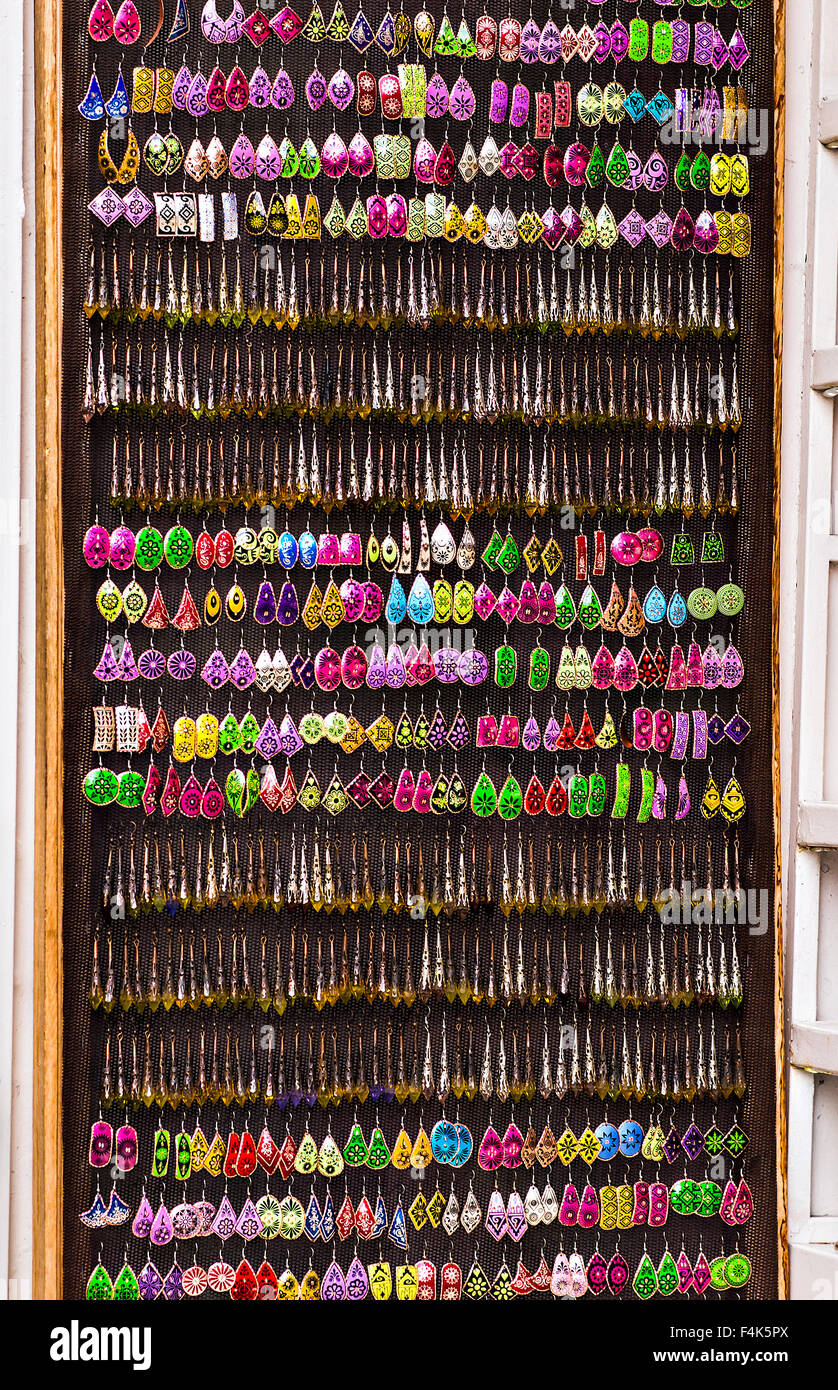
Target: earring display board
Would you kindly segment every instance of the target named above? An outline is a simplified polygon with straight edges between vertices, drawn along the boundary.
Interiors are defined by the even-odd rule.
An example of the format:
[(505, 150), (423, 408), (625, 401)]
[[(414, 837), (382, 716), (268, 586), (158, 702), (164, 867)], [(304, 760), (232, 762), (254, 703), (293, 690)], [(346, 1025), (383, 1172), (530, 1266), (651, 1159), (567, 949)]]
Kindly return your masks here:
[(96, 3), (64, 6), (62, 489), (66, 594), (63, 1143), (64, 1296), (94, 1299), (764, 1299), (778, 1296), (772, 693), (774, 12), (766, 0), (595, 0), (572, 7), (282, 5)]

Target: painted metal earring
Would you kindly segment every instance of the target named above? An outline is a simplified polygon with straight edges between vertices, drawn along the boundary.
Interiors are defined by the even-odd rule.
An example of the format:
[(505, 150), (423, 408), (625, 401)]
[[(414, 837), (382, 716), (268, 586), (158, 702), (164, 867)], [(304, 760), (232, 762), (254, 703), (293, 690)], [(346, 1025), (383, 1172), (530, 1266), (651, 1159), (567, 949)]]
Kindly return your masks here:
[(139, 169), (140, 157), (139, 145), (133, 131), (129, 128), (126, 150), (118, 169), (110, 154), (107, 128), (104, 128), (100, 136), (98, 151), (98, 163), (100, 172), (107, 183), (126, 185), (133, 182)]
[(89, 35), (94, 42), (105, 42), (113, 36), (114, 28), (114, 13), (108, 0), (96, 0), (90, 11), (87, 24)]
[(101, 1262), (101, 1251), (100, 1254), (100, 1261), (89, 1277), (86, 1287), (85, 1298), (89, 1301), (108, 1301), (113, 1300), (114, 1294), (113, 1284), (107, 1270)]
[(120, 66), (113, 94), (105, 104), (104, 109), (108, 116), (113, 119), (121, 119), (127, 117), (130, 109), (130, 105), (122, 71)]
[(108, 1211), (97, 1185), (96, 1195), (92, 1204), (86, 1211), (79, 1214), (79, 1218), (83, 1225), (90, 1229), (98, 1229), (110, 1224), (108, 1216)]
[(88, 1156), (90, 1165), (96, 1168), (102, 1168), (109, 1165), (113, 1149), (113, 1130), (111, 1125), (100, 1116), (92, 1125)]
[(132, 1125), (124, 1124), (118, 1128), (116, 1134), (115, 1151), (117, 1168), (122, 1172), (129, 1172), (136, 1166), (138, 1151), (138, 1139), (136, 1130)]
[(105, 115), (105, 105), (94, 65), (87, 91), (85, 96), (78, 107), (80, 114), (87, 120), (99, 120)]

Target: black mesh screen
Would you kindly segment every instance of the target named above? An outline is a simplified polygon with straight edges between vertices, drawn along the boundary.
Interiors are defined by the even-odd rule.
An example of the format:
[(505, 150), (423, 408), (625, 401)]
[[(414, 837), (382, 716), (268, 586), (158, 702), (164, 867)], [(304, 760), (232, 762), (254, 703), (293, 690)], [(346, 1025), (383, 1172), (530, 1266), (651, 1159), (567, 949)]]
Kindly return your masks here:
[[(123, 370), (128, 340), (135, 363), (140, 342), (148, 382), (153, 362), (162, 383), (167, 337), (176, 380), (179, 350), (191, 394), (193, 360), (205, 385), (214, 351), (217, 383), (225, 353), (228, 388), (235, 390), (236, 355), (245, 396), (249, 370), (257, 395), (263, 363), (269, 390), (275, 348), (281, 392), (286, 389), (286, 351), (290, 341), (297, 390), (297, 351), (302, 348), (304, 390), (310, 390), (309, 353), (322, 394), (354, 355), (356, 395), (371, 388), (373, 351), (383, 377), (389, 353), (397, 383), (408, 395), (413, 377), (426, 378), (428, 364), (433, 392), (472, 390), (478, 350), (485, 383), (491, 342), (498, 378), (503, 361), (509, 396), (525, 374), (534, 390), (537, 360), (556, 400), (576, 389), (584, 419), (550, 426), (511, 417), (493, 425), (450, 421), (419, 426), (384, 415), (381, 419), (304, 417), (283, 411), (235, 410), (227, 418), (197, 419), (176, 407), (156, 412), (122, 408), (81, 421), (89, 327), (83, 312), (93, 242), (97, 294), (103, 255), (109, 285), (115, 247), (124, 302), (131, 249), (138, 296), (147, 249), (151, 295), (158, 273), (165, 297), (171, 275), (179, 293), (185, 262), (187, 284), (192, 285), (197, 264), (204, 287), (220, 280), (222, 244), (154, 237), (153, 216), (133, 234), (122, 220), (109, 232), (92, 223), (87, 204), (101, 186), (95, 153), (101, 123), (85, 123), (75, 109), (87, 88), (94, 48), (96, 69), (106, 100), (117, 79), (118, 51), (114, 43), (91, 45), (84, 9), (67, 5), (64, 86), (67, 104), (64, 140), (65, 317), (63, 378), (65, 580), (68, 597), (65, 626), (64, 1214), (65, 1297), (81, 1298), (102, 1246), (102, 1258), (114, 1278), (122, 1263), (124, 1245), (136, 1272), (153, 1257), (164, 1276), (174, 1258), (174, 1245), (156, 1251), (124, 1227), (89, 1232), (77, 1219), (91, 1205), (97, 1176), (87, 1162), (89, 1126), (98, 1113), (108, 1045), (110, 1085), (117, 1086), (117, 1053), (121, 1042), (126, 1084), (131, 1085), (135, 1050), (141, 1079), (147, 1048), (155, 1087), (162, 1045), (167, 1083), (173, 1053), (182, 1082), (188, 1037), (194, 1079), (203, 1032), (210, 1073), (215, 1037), (222, 1085), (227, 1054), (247, 1090), (253, 1050), (260, 1089), (271, 1057), (275, 1084), (283, 1034), (286, 1088), (294, 1090), (295, 1037), (303, 1090), (311, 1056), (316, 1081), (322, 1033), (329, 1081), (346, 1066), (347, 1037), (356, 1078), (361, 1047), (368, 1082), (377, 1063), (383, 1075), (389, 1029), (394, 1075), (399, 1067), (399, 1039), (403, 1037), (407, 1081), (416, 1069), (421, 1084), (427, 1033), (438, 1083), (443, 1024), (450, 1071), (459, 1049), (466, 1072), (471, 1045), (475, 1078), (479, 1085), (488, 1024), (494, 1077), (502, 1044), (510, 1075), (537, 1083), (546, 1031), (554, 1077), (560, 1056), (571, 1073), (575, 1027), (583, 1072), (587, 1038), (600, 1079), (612, 1086), (613, 1055), (619, 1075), (624, 1035), (631, 1069), (665, 1066), (671, 1087), (689, 1090), (701, 1047), (706, 1067), (713, 1034), (721, 1077), (733, 1081), (741, 1064), (747, 1087), (743, 1098), (627, 1100), (622, 1095), (604, 1101), (584, 1090), (517, 1101), (451, 1098), (445, 1103), (471, 1129), (476, 1149), (489, 1122), (502, 1135), (512, 1119), (539, 1137), (548, 1121), (557, 1137), (569, 1126), (577, 1136), (606, 1118), (727, 1132), (736, 1121), (751, 1138), (743, 1158), (595, 1163), (590, 1171), (578, 1157), (569, 1168), (501, 1170), (497, 1183), (506, 1198), (515, 1184), (523, 1196), (533, 1178), (542, 1189), (548, 1176), (560, 1199), (567, 1179), (596, 1184), (744, 1175), (754, 1194), (755, 1212), (741, 1229), (672, 1212), (660, 1231), (641, 1228), (619, 1232), (619, 1247), (633, 1276), (646, 1241), (656, 1265), (667, 1247), (692, 1259), (732, 1251), (737, 1242), (753, 1262), (743, 1297), (770, 1298), (777, 1292), (774, 1134), (773, 830), (771, 792), (772, 150), (749, 149), (753, 246), (747, 259), (719, 258), (719, 294), (724, 314), (730, 300), (739, 323), (738, 337), (691, 331), (681, 340), (625, 331), (565, 334), (559, 324), (542, 336), (532, 325), (489, 333), (473, 323), (332, 327), (321, 322), (320, 305), (330, 303), (336, 265), (341, 296), (348, 264), (353, 305), (361, 285), (380, 302), (382, 264), (391, 301), (398, 286), (408, 302), (408, 244), (340, 239), (336, 250), (324, 232), (322, 242), (295, 243), (250, 237), (225, 243), (226, 269), (234, 293), (238, 252), (244, 304), (247, 305), (256, 266), (258, 295), (280, 255), (286, 286), (294, 265), (298, 298), (312, 320), (291, 331), (247, 320), (239, 328), (204, 322), (166, 327), (165, 302), (161, 316), (133, 324), (93, 315), (94, 374), (103, 334), (107, 377)], [(353, 436), (358, 472), (362, 472), (369, 433), (376, 481), (374, 528), (401, 541), (401, 506), (384, 507), (377, 488), (379, 453), (389, 482), (393, 447), (399, 484), (404, 456), (411, 482), (417, 453), (424, 471), (426, 435), (435, 471), (442, 455), (450, 472), (455, 456), (465, 449), (472, 491), (476, 491), (481, 457), (487, 491), (496, 457), (499, 491), (521, 502), (494, 517), (476, 511), (470, 522), (480, 557), (495, 526), (524, 546), (534, 531), (544, 542), (552, 528), (565, 556), (563, 574), (577, 601), (584, 587), (573, 578), (574, 537), (601, 524), (609, 537), (637, 517), (561, 510), (565, 454), (574, 502), (577, 466), (584, 493), (590, 480), (601, 499), (607, 476), (616, 492), (621, 446), (639, 497), (655, 490), (659, 439), (668, 483), (674, 439), (677, 473), (683, 478), (686, 433), (597, 420), (597, 390), (608, 415), (608, 375), (611, 370), (618, 411), (625, 381), (631, 403), (638, 362), (641, 407), (647, 371), (652, 401), (669, 410), (669, 379), (675, 361), (680, 382), (685, 369), (702, 410), (707, 407), (709, 374), (723, 376), (729, 394), (735, 357), (743, 425), (736, 438), (697, 426), (688, 433), (693, 487), (698, 491), (704, 449), (714, 499), (720, 458), (728, 489), (735, 452), (739, 516), (717, 515), (726, 562), (714, 569), (743, 586), (745, 611), (721, 633), (732, 633), (742, 656), (746, 678), (736, 694), (721, 689), (703, 702), (707, 712), (733, 713), (737, 699), (752, 732), (735, 758), (748, 809), (738, 827), (738, 863), (743, 888), (768, 891), (762, 930), (734, 929), (744, 986), (744, 1003), (723, 1008), (719, 1002), (634, 1006), (632, 970), (642, 993), (650, 938), (657, 972), (662, 948), (668, 978), (684, 980), (685, 959), (695, 989), (700, 945), (718, 967), (722, 935), (729, 970), (733, 929), (663, 928), (649, 906), (641, 913), (632, 902), (600, 916), (596, 911), (511, 913), (482, 902), (488, 839), (496, 900), (501, 894), (505, 841), (514, 889), (518, 876), (519, 833), (524, 836), (524, 881), (529, 884), (529, 843), (536, 885), (541, 886), (549, 843), (554, 885), (595, 893), (598, 857), (606, 865), (610, 843), (618, 877), (625, 844), (630, 896), (637, 890), (640, 848), (647, 892), (669, 881), (673, 837), (677, 880), (706, 881), (707, 842), (711, 845), (714, 886), (721, 888), (726, 843), (732, 864), (735, 836), (718, 818), (705, 823), (699, 813), (708, 763), (685, 760), (692, 810), (683, 823), (672, 820), (679, 766), (664, 755), (668, 815), (636, 825), (638, 779), (642, 758), (635, 750), (622, 752), (633, 771), (632, 807), (626, 822), (609, 819), (618, 749), (597, 755), (608, 782), (608, 803), (601, 819), (522, 817), (506, 827), (496, 816), (483, 823), (466, 811), (461, 816), (345, 812), (335, 819), (298, 808), (286, 816), (256, 808), (245, 820), (223, 814), (232, 861), (237, 842), (242, 879), (247, 884), (248, 846), (257, 870), (263, 846), (269, 888), (277, 854), (286, 873), (294, 837), (298, 863), (304, 836), (309, 869), (316, 835), (322, 864), (327, 843), (347, 893), (351, 882), (351, 851), (354, 836), (359, 862), (365, 836), (370, 858), (370, 878), (377, 894), (383, 834), (389, 867), (398, 836), (403, 886), (408, 852), (414, 882), (420, 841), (430, 887), (436, 846), (442, 883), (448, 849), (455, 879), (463, 849), (469, 884), (477, 885), (467, 909), (455, 904), (427, 922), (433, 970), (439, 934), (444, 972), (475, 975), (475, 947), (484, 981), (492, 963), (499, 999), (494, 1005), (446, 999), (434, 986), (429, 1002), (397, 1005), (364, 997), (318, 1007), (314, 1001), (289, 1004), (281, 1017), (273, 1007), (261, 1010), (262, 954), (273, 991), (278, 944), (286, 984), (291, 948), (299, 982), (305, 967), (311, 993), (316, 991), (319, 961), (327, 985), (333, 957), (340, 974), (345, 934), (348, 966), (354, 968), (357, 937), (361, 975), (378, 981), (384, 940), (384, 975), (419, 982), (426, 922), (378, 909), (332, 913), (285, 906), (280, 913), (245, 902), (193, 912), (102, 912), (102, 883), (112, 851), (112, 889), (120, 851), (126, 892), (133, 843), (138, 893), (142, 897), (143, 849), (148, 844), (153, 875), (155, 836), (165, 881), (169, 841), (179, 880), (182, 839), (193, 879), (199, 839), (205, 879), (210, 826), (159, 812), (145, 825), (142, 816), (114, 808), (91, 810), (79, 792), (82, 778), (98, 759), (91, 752), (93, 707), (104, 689), (91, 677), (105, 638), (105, 623), (94, 607), (101, 576), (83, 563), (81, 538), (96, 516), (111, 530), (120, 520), (137, 529), (147, 509), (109, 502), (115, 457), (122, 478), (127, 450), (136, 489), (142, 457), (150, 492), (159, 460), (162, 497), (148, 504), (153, 519), (164, 534), (178, 513), (196, 536), (205, 520), (210, 531), (235, 530), (247, 517), (258, 528), (265, 518), (259, 499), (244, 505), (248, 476), (258, 492), (260, 458), (269, 490), (277, 451), (283, 480), (301, 431), (309, 460), (313, 443), (348, 480)], [(552, 701), (561, 722), (566, 704), (577, 729), (585, 707), (599, 731), (607, 705), (602, 692), (532, 695), (526, 684), (526, 655), (534, 644), (526, 627), (509, 629), (520, 660), (518, 679), (508, 694), (489, 682), (388, 693), (385, 706), (395, 723), (405, 707), (414, 721), (422, 708), (430, 719), (438, 704), (450, 724), (459, 706), (472, 729), (456, 764), (470, 792), (484, 764), (484, 753), (475, 747), (477, 721), (488, 705), (496, 715), (517, 713), (522, 727), (532, 709), (543, 727)], [(403, 1122), (413, 1139), (422, 1123), (428, 1133), (444, 1111), (438, 1099), (398, 1102), (266, 1106), (263, 1099), (204, 1104), (199, 1119), (207, 1138), (247, 1125), (256, 1138), (266, 1121), (278, 1144), (288, 1128), (299, 1143), (307, 1122), (318, 1144), (330, 1127), (342, 1148), (357, 1113), (368, 1142), (375, 1122), (392, 1148)], [(558, 1223), (529, 1230), (518, 1248), (508, 1239), (496, 1245), (482, 1224), (470, 1235), (425, 1225), (419, 1234), (407, 1219), (411, 1257), (461, 1263), (465, 1275), (476, 1254), (492, 1279), (503, 1259), (535, 1269), (543, 1252), (550, 1264), (560, 1248), (609, 1257), (618, 1246), (616, 1231), (564, 1229)], [(570, 285), (577, 305), (580, 276), (596, 283), (601, 305), (607, 264), (611, 295), (641, 313), (645, 273), (651, 294), (656, 278), (665, 309), (667, 293), (678, 309), (679, 275), (683, 286), (691, 274), (700, 297), (705, 274), (711, 310), (716, 294), (716, 257), (654, 253), (648, 241), (633, 253), (621, 241), (611, 252), (581, 251), (571, 261)], [(499, 302), (502, 265), (510, 310), (535, 302), (539, 269), (549, 298), (554, 259), (545, 247), (490, 254), (461, 243), (433, 242), (434, 269), (443, 299), (465, 283), (475, 307), (484, 265), (487, 285), (493, 265)], [(221, 1006), (175, 1004), (142, 1011), (89, 1005), (94, 939), (98, 942), (100, 975), (105, 982), (110, 941), (116, 994), (123, 988), (123, 953), (147, 986), (156, 954), (162, 993), (168, 968), (176, 990), (182, 950), (185, 988), (202, 988), (204, 944), (214, 990), (220, 951), (227, 984), (239, 998)], [(752, 52), (739, 80), (769, 139), (772, 103), (773, 15), (763, 0), (745, 10), (706, 8), (727, 35), (738, 23)], [(165, 1180), (150, 1179), (157, 1104), (128, 1109), (140, 1142), (137, 1169), (116, 1183), (134, 1213), (145, 1187), (154, 1208), (162, 1197), (169, 1206), (205, 1195), (218, 1202), (225, 1182), (195, 1176), (179, 1184), (171, 1161)], [(334, 122), (348, 141), (355, 128), (354, 108), (337, 117), (329, 104), (309, 114), (302, 91), (315, 50), (299, 38), (283, 52), (297, 91), (287, 129), (299, 147), (307, 129), (320, 147)], [(241, 637), (255, 660), (262, 633), (252, 617), (262, 566), (237, 567), (249, 611), (241, 625), (203, 626), (184, 637), (200, 668), (217, 640), (232, 660)], [(207, 705), (221, 718), (230, 705), (241, 718), (250, 704), (261, 719), (268, 700), (255, 690), (209, 694), (197, 677), (182, 687), (166, 675), (159, 687), (170, 724), (184, 711), (196, 715)], [(406, 1210), (417, 1194), (417, 1174), (388, 1167), (342, 1174), (330, 1184), (336, 1209), (348, 1190), (354, 1202), (381, 1193), (391, 1218), (401, 1193)], [(485, 765), (499, 790), (511, 766), (524, 790), (534, 769), (547, 788), (557, 768), (576, 763), (588, 774), (596, 762), (593, 753), (485, 753)], [(302, 1278), (310, 1258), (322, 1276), (334, 1255), (346, 1269), (356, 1240), (309, 1247), (307, 1240), (267, 1245), (267, 1256), (279, 1273), (287, 1263)], [(202, 39), (197, 8), (187, 40), (163, 46), (168, 23), (145, 56), (150, 66), (200, 61), (206, 74), (215, 62), (215, 50)], [(532, 521), (526, 513), (527, 469), (531, 444), (536, 476), (540, 475), (545, 441), (556, 458), (550, 482), (555, 507)], [(203, 488), (208, 454), (216, 476), (222, 456), (228, 490), (239, 480), (239, 497), (220, 509), (195, 505), (196, 459)], [(496, 62), (467, 64), (466, 73), (478, 98), (472, 138), (479, 151)], [(484, 1214), (496, 1179), (473, 1162), (453, 1177), (462, 1206), (471, 1182)], [(682, 529), (681, 512), (651, 516), (666, 544), (657, 572), (663, 589), (670, 594), (674, 571), (667, 564), (672, 536)], [(690, 83), (692, 73), (642, 64), (637, 83), (647, 93)], [(333, 529), (358, 531), (366, 545), (372, 514), (357, 503), (330, 514)], [(617, 1001), (591, 999), (598, 937), (604, 975), (610, 946)], [(258, 53), (243, 39), (237, 58), (248, 75), (260, 60), (272, 75), (281, 60), (275, 39)], [(226, 1184), (236, 1210), (267, 1189), (263, 1170)], [(179, 1246), (180, 1265), (209, 1264), (222, 1248), (215, 1237)], [(531, 188), (519, 177), (502, 190), (516, 214), (547, 191), (535, 180)], [(288, 512), (291, 531), (325, 529), (324, 513), (305, 501)], [(497, 617), (474, 622), (476, 643), (491, 657), (506, 629)], [(310, 764), (325, 789), (335, 768), (335, 753), (326, 740), (311, 749)], [(299, 690), (289, 696), (290, 712), (299, 720), (310, 704), (325, 715), (335, 702), (315, 687), (311, 698)], [(351, 701), (353, 713), (367, 726), (383, 708), (381, 695), (362, 688)], [(347, 46), (343, 60), (353, 74), (362, 65), (379, 74), (395, 67), (374, 47), (360, 60)], [(158, 581), (172, 615), (183, 592), (183, 575), (162, 566)], [(323, 629), (310, 639), (301, 624), (282, 633), (284, 649), (316, 652)], [(439, 148), (446, 131), (459, 155), (465, 136), (454, 121), (427, 122), (428, 135)], [(500, 65), (508, 81), (538, 90), (541, 66)], [(608, 707), (624, 731), (641, 696), (609, 694)], [(182, 1124), (191, 1131), (199, 1115), (195, 1106), (166, 1109), (163, 1123), (175, 1135)], [(428, 1199), (438, 1186), (447, 1199), (452, 1181), (449, 1170), (432, 1165), (421, 1184)], [(235, 1267), (245, 1252), (256, 1269), (264, 1254), (263, 1241), (246, 1249), (237, 1235), (224, 1251)], [(396, 778), (406, 759), (416, 775), (423, 765), (422, 752), (389, 750), (387, 768)], [(534, 1000), (507, 996), (516, 992), (519, 955), (528, 989), (536, 959), (541, 987)], [(403, 1258), (387, 1239), (358, 1243), (362, 1258)], [(647, 120), (633, 130), (633, 148), (645, 159), (653, 148), (653, 125)], [(734, 764), (726, 743), (715, 755), (713, 772), (722, 791)], [(554, 674), (565, 639), (558, 629), (541, 629)], [(232, 113), (217, 117), (217, 130), (229, 151), (241, 119)], [(178, 111), (170, 120), (188, 150), (196, 123)], [(200, 610), (210, 580), (192, 564), (190, 586)], [(618, 220), (630, 209), (629, 194), (609, 189), (608, 200)], [(179, 504), (165, 498), (170, 475), (176, 495), (182, 459), (188, 495)], [(158, 686), (138, 681), (151, 720), (158, 707)], [(318, 63), (328, 79), (340, 52), (324, 42)], [(264, 128), (264, 114), (248, 110), (243, 118), (256, 143)], [(340, 755), (338, 768), (346, 781), (360, 766), (360, 754)], [(485, 205), (499, 179), (477, 178), (474, 196)], [(698, 546), (710, 523), (695, 513), (686, 527)], [(140, 147), (153, 128), (153, 116), (133, 116)], [(663, 205), (674, 218), (681, 198), (670, 179)], [(173, 629), (154, 636), (167, 655), (180, 644)], [(292, 1189), (305, 1206), (313, 1180), (297, 1176)], [(578, 60), (567, 67), (575, 94), (587, 71)], [(647, 217), (661, 199), (641, 190), (636, 201)], [(139, 183), (149, 194), (163, 186), (141, 165)], [(142, 42), (125, 55), (128, 92)], [(315, 186), (324, 213), (333, 193), (322, 176)], [(222, 860), (221, 819), (213, 824), (216, 871)], [(684, 593), (698, 582), (699, 566), (680, 572)], [(613, 564), (596, 584), (602, 602), (607, 600)], [(292, 575), (302, 604), (310, 582), (299, 570)], [(137, 654), (148, 636), (139, 624), (129, 633)], [(415, 509), (408, 511), (415, 559), (419, 528)], [(696, 216), (705, 203), (693, 190), (685, 200)], [(544, 1002), (548, 949), (554, 996)], [(637, 581), (641, 599), (653, 571), (645, 565)], [(504, 980), (504, 934), (508, 936), (511, 983)], [(372, 776), (382, 757), (365, 751), (365, 768)], [(115, 1128), (126, 1117), (117, 1105), (106, 1112)], [(285, 713), (286, 695), (273, 695), (272, 713)], [(297, 754), (293, 771), (302, 781), (307, 754)], [(233, 576), (233, 567), (216, 579), (222, 596)], [(125, 146), (115, 129), (110, 148), (120, 158)], [(561, 303), (567, 286), (565, 263), (557, 275)], [(342, 650), (351, 640), (345, 625), (333, 644)], [(278, 113), (270, 114), (275, 138), (285, 133)], [(126, 758), (106, 754), (105, 763), (122, 770)], [(274, 1176), (269, 1189), (282, 1196), (288, 1185)], [(453, 83), (457, 64), (441, 60), (443, 71)], [(320, 1175), (313, 1182), (322, 1203), (327, 1181)], [(684, 18), (698, 20), (705, 12), (685, 5)], [(221, 50), (225, 71), (234, 65), (233, 50)], [(241, 215), (249, 183), (237, 188)], [(337, 704), (349, 709), (348, 691), (338, 691)], [(274, 1029), (274, 1052), (266, 1051), (267, 1029)], [(337, 191), (347, 209), (349, 179)], [(390, 580), (380, 569), (374, 575), (386, 591)], [(101, 1187), (107, 1201), (111, 1180), (106, 1170)], [(274, 508), (280, 531), (288, 509)], [(193, 188), (184, 173), (171, 186)], [(157, 761), (165, 781), (168, 750)], [(472, 195), (457, 185), (462, 208)], [(418, 286), (421, 248), (413, 251)], [(439, 508), (427, 508), (432, 532)], [(686, 708), (695, 708), (695, 692), (687, 692)], [(616, 574), (626, 594), (628, 571)], [(548, 17), (538, 5), (533, 12), (539, 23)], [(216, 776), (228, 768), (220, 753)]]

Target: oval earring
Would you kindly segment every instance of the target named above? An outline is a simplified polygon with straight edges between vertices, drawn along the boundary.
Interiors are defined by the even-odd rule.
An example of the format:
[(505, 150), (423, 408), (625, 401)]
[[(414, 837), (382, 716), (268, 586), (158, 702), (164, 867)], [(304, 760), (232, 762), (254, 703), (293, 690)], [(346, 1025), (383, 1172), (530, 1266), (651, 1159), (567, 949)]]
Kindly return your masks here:
[(129, 128), (127, 147), (119, 168), (117, 179), (120, 184), (124, 186), (133, 183), (139, 170), (140, 158), (140, 152), (138, 142), (133, 130)]
[(97, 157), (99, 170), (102, 176), (108, 184), (116, 184), (119, 180), (119, 172), (109, 152), (107, 126), (101, 131), (98, 147)]
[(129, 46), (139, 39), (141, 31), (141, 23), (139, 15), (133, 0), (122, 0), (113, 20), (113, 36), (121, 46)]

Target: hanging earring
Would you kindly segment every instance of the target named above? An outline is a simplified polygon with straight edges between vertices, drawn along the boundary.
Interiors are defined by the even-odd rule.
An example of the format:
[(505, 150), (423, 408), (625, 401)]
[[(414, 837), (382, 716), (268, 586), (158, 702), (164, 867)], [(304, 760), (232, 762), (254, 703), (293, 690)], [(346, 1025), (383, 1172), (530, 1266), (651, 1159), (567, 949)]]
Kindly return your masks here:
[(78, 108), (81, 115), (89, 121), (100, 119), (105, 115), (105, 106), (98, 80), (94, 63), (90, 80), (86, 94)]
[(139, 39), (141, 31), (141, 21), (133, 0), (123, 0), (113, 18), (113, 36), (121, 46), (129, 46)]
[[(122, 119), (128, 116), (130, 107), (121, 67), (120, 65), (113, 94), (104, 105), (104, 110), (111, 119)], [(121, 179), (121, 183), (129, 180)]]

